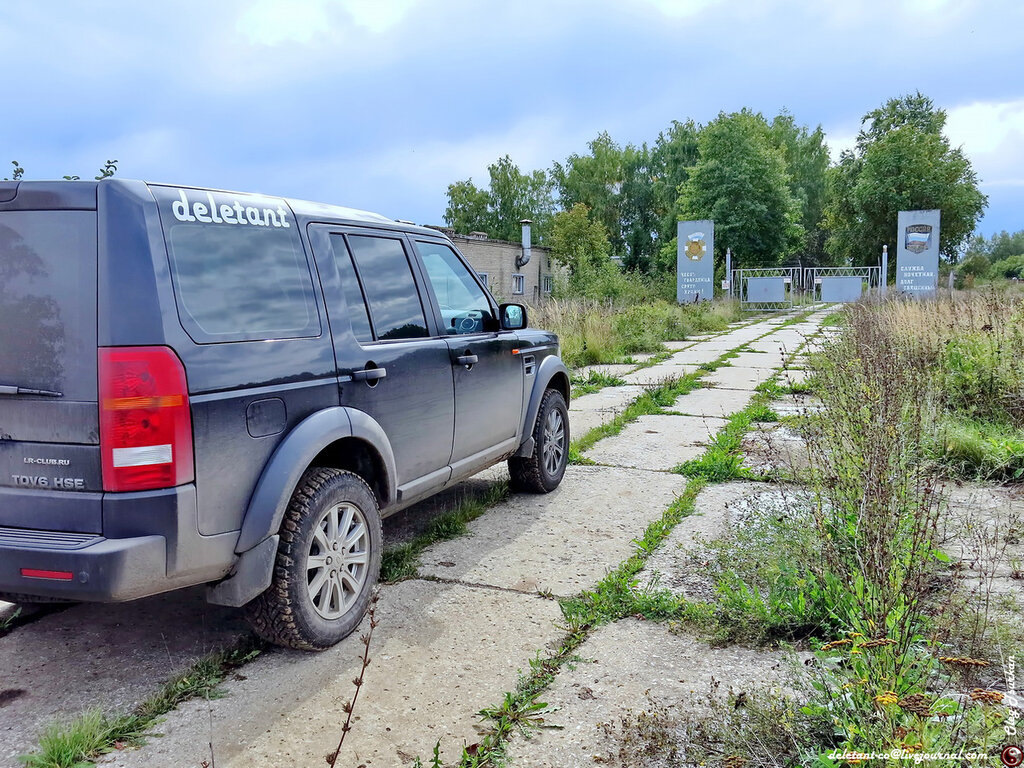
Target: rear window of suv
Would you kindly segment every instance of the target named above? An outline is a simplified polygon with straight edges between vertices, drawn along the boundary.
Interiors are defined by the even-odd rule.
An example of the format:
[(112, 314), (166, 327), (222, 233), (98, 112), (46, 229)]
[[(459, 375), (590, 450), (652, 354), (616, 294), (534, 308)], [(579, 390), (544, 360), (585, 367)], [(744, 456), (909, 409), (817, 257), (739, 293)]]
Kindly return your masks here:
[(295, 338), (318, 336), (321, 330), (310, 269), (291, 210), (282, 199), (239, 194), (152, 187), (160, 210), (180, 319), (185, 329), (197, 343)]

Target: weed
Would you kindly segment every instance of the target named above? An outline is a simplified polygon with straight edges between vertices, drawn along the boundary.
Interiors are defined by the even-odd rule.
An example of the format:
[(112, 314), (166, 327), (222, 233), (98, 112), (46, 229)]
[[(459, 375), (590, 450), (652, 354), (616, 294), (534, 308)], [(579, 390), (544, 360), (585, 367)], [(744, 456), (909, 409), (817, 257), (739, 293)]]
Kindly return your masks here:
[(170, 679), (155, 696), (143, 702), (129, 713), (117, 716), (108, 716), (97, 710), (91, 710), (65, 723), (53, 723), (40, 735), (38, 751), (20, 758), (26, 768), (78, 768), (113, 750), (141, 744), (145, 733), (159, 718), (185, 701), (196, 698), (218, 698), (221, 694), (219, 686), (229, 671), (248, 662), (262, 651), (263, 645), (249, 636), (231, 648), (210, 654), (198, 660), (186, 671)]
[(351, 728), (352, 715), (361, 689), (365, 681), (365, 674), (371, 660), (369, 653), (373, 633), (378, 624), (376, 616), (376, 610), (380, 592), (374, 592), (370, 599), (367, 617), (369, 626), (367, 631), (359, 638), (363, 646), (363, 651), (360, 670), (357, 676), (353, 681), (355, 692), (352, 699), (342, 706), (342, 710), (346, 715), (338, 745), (335, 750), (325, 756), (326, 761), (330, 768), (335, 768), (336, 763), (345, 739)]
[(573, 398), (596, 392), (606, 387), (614, 387), (626, 385), (626, 381), (618, 377), (606, 374), (599, 371), (590, 370), (586, 377), (576, 374), (571, 378), (572, 396)]
[(625, 426), (643, 415), (659, 414), (681, 396), (690, 392), (698, 386), (699, 378), (695, 373), (686, 376), (675, 378), (669, 378), (657, 385), (650, 387), (612, 420), (594, 428), (582, 436), (575, 439), (570, 446), (569, 460), (573, 463), (587, 463), (582, 455), (603, 438), (619, 434)]
[(18, 620), (22, 613), (22, 609), (19, 607), (12, 612), (0, 618), (0, 637), (2, 637), (9, 633), (16, 625), (17, 627)]
[(749, 471), (742, 466), (743, 456), (741, 449), (742, 440), (754, 421), (779, 421), (779, 416), (766, 405), (772, 394), (771, 389), (758, 393), (745, 409), (730, 416), (725, 426), (715, 435), (706, 451), (698, 458), (687, 461), (676, 467), (673, 471), (688, 477), (701, 478), (708, 482), (717, 483), (750, 477)]

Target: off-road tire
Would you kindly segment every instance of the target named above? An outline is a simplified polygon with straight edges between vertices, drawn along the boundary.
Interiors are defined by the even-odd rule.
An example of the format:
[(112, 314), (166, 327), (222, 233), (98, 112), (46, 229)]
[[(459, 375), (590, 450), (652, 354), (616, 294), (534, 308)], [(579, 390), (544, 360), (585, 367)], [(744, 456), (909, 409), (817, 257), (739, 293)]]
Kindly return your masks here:
[[(306, 471), (291, 498), (280, 528), (280, 540), (271, 587), (246, 606), (247, 617), (257, 635), (272, 643), (303, 650), (322, 650), (333, 646), (356, 629), (364, 615), (379, 574), (383, 545), (381, 518), (377, 500), (364, 480), (352, 472), (326, 468), (314, 468)], [(314, 531), (329, 509), (342, 504), (355, 506), (363, 517), (367, 531), (368, 560), (365, 579), (353, 604), (340, 617), (329, 619), (320, 614), (309, 593), (307, 558), (313, 545)]]
[[(547, 493), (553, 491), (560, 484), (567, 465), (570, 441), (568, 409), (561, 393), (554, 389), (548, 389), (543, 396), (532, 433), (534, 444), (533, 453), (528, 457), (513, 457), (508, 460), (511, 490), (537, 493)], [(561, 424), (560, 454), (552, 471), (545, 459), (546, 444), (551, 441), (552, 434), (549, 428), (552, 414), (556, 414)]]

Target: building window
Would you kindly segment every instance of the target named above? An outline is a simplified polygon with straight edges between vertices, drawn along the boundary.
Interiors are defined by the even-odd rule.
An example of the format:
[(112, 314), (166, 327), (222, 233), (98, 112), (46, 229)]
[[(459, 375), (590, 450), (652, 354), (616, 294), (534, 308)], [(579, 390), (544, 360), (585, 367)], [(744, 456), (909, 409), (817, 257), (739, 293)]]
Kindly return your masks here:
[(553, 275), (544, 275), (542, 279), (542, 290), (544, 294), (551, 294), (553, 290)]
[(488, 280), (489, 276), (487, 272), (477, 272), (477, 276), (484, 286), (485, 288), (490, 286)]
[(525, 275), (521, 274), (512, 274), (512, 295), (523, 295), (525, 291)]

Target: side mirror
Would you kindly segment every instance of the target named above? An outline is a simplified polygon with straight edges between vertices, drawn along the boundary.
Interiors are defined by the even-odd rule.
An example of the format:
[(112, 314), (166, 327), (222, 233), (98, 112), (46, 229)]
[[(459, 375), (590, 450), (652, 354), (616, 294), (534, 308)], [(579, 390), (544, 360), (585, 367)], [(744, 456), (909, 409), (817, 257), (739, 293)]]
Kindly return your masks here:
[(499, 311), (502, 330), (518, 330), (527, 327), (527, 311), (525, 305), (508, 303), (510, 304), (500, 304)]

